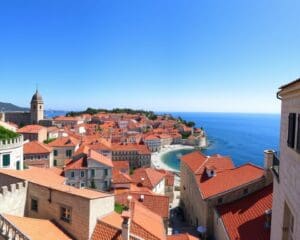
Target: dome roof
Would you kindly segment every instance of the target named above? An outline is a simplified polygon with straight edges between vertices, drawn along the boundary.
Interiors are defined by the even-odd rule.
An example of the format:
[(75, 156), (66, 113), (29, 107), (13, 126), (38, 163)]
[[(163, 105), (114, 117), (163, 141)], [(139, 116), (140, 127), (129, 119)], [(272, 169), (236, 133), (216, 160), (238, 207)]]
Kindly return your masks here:
[(43, 101), (42, 97), (39, 93), (37, 89), (35, 93), (32, 97), (32, 98), (31, 102), (36, 101)]

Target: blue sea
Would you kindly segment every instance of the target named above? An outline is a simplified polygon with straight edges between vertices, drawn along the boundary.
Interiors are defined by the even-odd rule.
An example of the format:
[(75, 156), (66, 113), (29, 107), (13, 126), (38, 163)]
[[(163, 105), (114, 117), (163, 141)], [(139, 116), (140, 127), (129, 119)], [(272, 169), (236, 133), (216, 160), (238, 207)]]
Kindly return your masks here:
[[(203, 127), (207, 134), (209, 145), (207, 149), (203, 150), (203, 153), (207, 155), (219, 154), (231, 157), (236, 166), (249, 162), (253, 163), (257, 165), (263, 166), (263, 151), (266, 149), (271, 149), (278, 150), (279, 146), (280, 114), (257, 114), (223, 113), (170, 113), (176, 117), (180, 116), (187, 121), (194, 121), (197, 127)], [(179, 169), (180, 163), (179, 157), (183, 154), (190, 152), (192, 150), (180, 150), (168, 153), (163, 156), (163, 160), (166, 164), (175, 169)]]

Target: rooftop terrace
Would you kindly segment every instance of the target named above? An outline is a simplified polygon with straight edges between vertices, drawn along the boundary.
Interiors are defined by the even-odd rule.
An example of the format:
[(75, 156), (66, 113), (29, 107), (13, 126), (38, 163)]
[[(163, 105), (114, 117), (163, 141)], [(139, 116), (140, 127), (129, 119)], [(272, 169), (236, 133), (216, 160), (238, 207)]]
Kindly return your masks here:
[(5, 128), (4, 127), (0, 126), (0, 140), (5, 140), (18, 137), (20, 135), (16, 133)]

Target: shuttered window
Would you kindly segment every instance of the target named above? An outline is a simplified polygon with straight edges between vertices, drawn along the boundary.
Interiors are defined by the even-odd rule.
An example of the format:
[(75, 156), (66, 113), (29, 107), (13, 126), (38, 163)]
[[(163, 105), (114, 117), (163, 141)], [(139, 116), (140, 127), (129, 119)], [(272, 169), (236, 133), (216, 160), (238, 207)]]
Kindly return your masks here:
[(297, 147), (296, 145), (297, 152), (299, 152), (300, 154), (300, 114), (298, 114), (298, 122), (297, 126), (298, 124), (297, 131)]
[(289, 114), (288, 131), (288, 136), (287, 145), (292, 148), (294, 148), (295, 144), (295, 139), (296, 117), (296, 113), (291, 113)]

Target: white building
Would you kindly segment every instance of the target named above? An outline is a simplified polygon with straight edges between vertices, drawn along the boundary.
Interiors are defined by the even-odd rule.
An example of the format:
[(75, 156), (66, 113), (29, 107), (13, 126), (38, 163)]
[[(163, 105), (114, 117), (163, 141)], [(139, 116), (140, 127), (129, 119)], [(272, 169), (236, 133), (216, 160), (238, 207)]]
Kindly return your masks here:
[(151, 152), (153, 152), (160, 151), (162, 146), (161, 138), (156, 135), (150, 135), (146, 137), (145, 136), (144, 142), (148, 147)]
[(14, 138), (12, 138), (4, 139), (0, 140), (0, 168), (22, 170), (23, 168), (23, 136), (21, 135)]
[(272, 169), (274, 174), (273, 198), (272, 213), (271, 238), (273, 240), (294, 240), (299, 239), (300, 233), (300, 162), (300, 79), (295, 81), (281, 87), (278, 93), (278, 98), (281, 99), (281, 116), (280, 139), (280, 156), (274, 156)]

